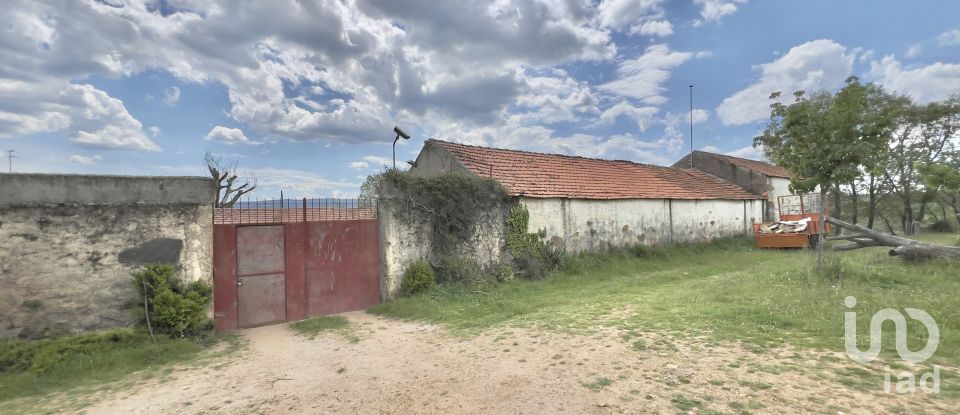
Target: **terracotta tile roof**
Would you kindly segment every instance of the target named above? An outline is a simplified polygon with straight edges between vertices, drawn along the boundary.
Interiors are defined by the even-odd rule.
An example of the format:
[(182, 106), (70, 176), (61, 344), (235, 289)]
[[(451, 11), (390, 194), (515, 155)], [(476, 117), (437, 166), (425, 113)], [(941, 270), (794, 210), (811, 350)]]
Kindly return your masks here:
[(772, 164), (760, 161), (741, 158), (732, 156), (713, 153), (698, 151), (699, 152), (712, 155), (721, 158), (737, 166), (757, 172), (772, 177), (793, 178), (790, 172), (783, 168)]
[(430, 139), (426, 145), (434, 144), (442, 147), (474, 174), (495, 178), (508, 188), (509, 194), (537, 198), (613, 199), (688, 199), (693, 200), (718, 199), (754, 200), (763, 198), (748, 192), (737, 186), (701, 171), (642, 164), (619, 160), (607, 160), (472, 146)]

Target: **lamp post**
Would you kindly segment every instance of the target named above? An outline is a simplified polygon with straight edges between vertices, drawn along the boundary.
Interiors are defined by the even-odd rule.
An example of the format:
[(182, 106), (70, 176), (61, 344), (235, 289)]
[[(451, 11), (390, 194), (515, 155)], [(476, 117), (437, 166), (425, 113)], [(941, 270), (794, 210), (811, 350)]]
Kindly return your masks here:
[(402, 138), (404, 139), (408, 139), (411, 137), (398, 127), (395, 126), (393, 130), (396, 134), (396, 137), (393, 143), (393, 169), (396, 170), (396, 155), (395, 149), (397, 141)]

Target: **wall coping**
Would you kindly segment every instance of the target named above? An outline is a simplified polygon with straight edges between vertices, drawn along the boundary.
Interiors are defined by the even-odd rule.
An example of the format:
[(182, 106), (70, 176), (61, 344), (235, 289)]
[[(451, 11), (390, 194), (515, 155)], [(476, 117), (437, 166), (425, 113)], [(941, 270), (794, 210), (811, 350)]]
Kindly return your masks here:
[(0, 207), (22, 207), (69, 204), (213, 204), (215, 187), (213, 179), (209, 177), (193, 176), (135, 176), (37, 173), (1, 173), (0, 178)]

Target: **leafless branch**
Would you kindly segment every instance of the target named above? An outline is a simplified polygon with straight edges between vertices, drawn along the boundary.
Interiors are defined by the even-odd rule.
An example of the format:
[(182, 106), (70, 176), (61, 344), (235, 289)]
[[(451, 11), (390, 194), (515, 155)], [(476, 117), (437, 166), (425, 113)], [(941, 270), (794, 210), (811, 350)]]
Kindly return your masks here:
[[(257, 183), (257, 179), (248, 173), (241, 177), (236, 171), (238, 166), (235, 162), (225, 167), (219, 157), (208, 151), (205, 155), (205, 161), (212, 178), (217, 181), (217, 188), (215, 196), (216, 207), (232, 207), (239, 201), (242, 196), (251, 192), (256, 189)], [(240, 185), (235, 187), (235, 183)]]

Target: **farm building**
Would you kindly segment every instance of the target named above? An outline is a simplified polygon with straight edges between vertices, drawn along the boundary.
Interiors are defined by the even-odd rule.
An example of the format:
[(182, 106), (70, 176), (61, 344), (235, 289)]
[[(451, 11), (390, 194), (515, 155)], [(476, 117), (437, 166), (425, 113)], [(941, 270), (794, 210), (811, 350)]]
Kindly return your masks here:
[(793, 195), (789, 188), (791, 175), (788, 171), (778, 166), (760, 161), (701, 151), (695, 151), (673, 164), (674, 168), (693, 168), (707, 173), (739, 186), (751, 193), (762, 196), (766, 199), (763, 221), (779, 221), (779, 212), (777, 206), (779, 196)]
[(570, 251), (594, 251), (611, 246), (696, 241), (750, 233), (752, 224), (763, 219), (764, 197), (699, 170), (650, 165), (618, 160), (607, 160), (472, 146), (431, 139), (426, 142), (411, 170), (412, 174), (423, 175), (463, 172), (496, 179), (530, 211), (529, 232), (545, 229), (549, 241)]

